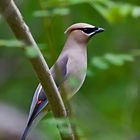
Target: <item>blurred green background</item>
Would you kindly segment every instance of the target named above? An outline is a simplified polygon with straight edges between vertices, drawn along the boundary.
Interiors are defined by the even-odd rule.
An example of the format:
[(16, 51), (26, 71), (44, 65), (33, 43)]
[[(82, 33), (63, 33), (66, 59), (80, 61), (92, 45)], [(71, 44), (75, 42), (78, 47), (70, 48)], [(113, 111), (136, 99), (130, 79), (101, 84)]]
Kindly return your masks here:
[[(34, 1), (30, 0), (15, 0), (22, 14), (41, 50), (47, 62), (50, 66), (54, 63), (62, 48), (66, 38), (63, 32), (64, 32), (67, 27), (74, 23), (83, 22), (89, 23), (104, 28), (105, 32), (94, 37), (90, 42), (88, 46), (88, 68), (87, 77), (85, 82), (79, 93), (74, 96), (71, 101), (72, 107), (74, 112), (75, 122), (77, 126), (78, 133), (83, 140), (140, 140), (140, 56), (140, 0), (80, 0), (38, 0)], [(13, 105), (26, 114), (28, 114), (31, 101), (38, 82), (37, 77), (23, 50), (19, 47), (15, 41), (15, 38), (4, 19), (0, 17), (0, 102)], [(60, 139), (55, 125), (46, 118), (39, 123), (38, 127), (44, 134), (44, 139), (54, 140), (58, 140)]]

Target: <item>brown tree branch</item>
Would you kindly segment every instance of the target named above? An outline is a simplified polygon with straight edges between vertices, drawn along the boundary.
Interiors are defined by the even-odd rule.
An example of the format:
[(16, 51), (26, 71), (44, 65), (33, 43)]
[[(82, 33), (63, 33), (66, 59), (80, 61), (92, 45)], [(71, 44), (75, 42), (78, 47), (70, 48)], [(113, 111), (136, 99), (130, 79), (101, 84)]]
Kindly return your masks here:
[[(11, 29), (15, 35), (17, 39), (22, 40), (25, 44), (25, 49), (28, 48), (32, 48), (35, 52), (36, 53), (35, 57), (28, 57), (39, 79), (47, 96), (52, 110), (55, 117), (58, 118), (67, 118), (67, 113), (63, 102), (59, 92), (53, 79), (51, 74), (50, 73), (49, 68), (44, 59), (33, 37), (32, 36), (31, 32), (30, 32), (28, 27), (25, 23), (20, 12), (16, 6), (13, 0), (0, 0), (0, 11), (3, 16), (7, 22)], [(61, 136), (62, 140), (74, 140), (74, 137), (69, 123), (68, 121), (67, 126), (69, 132), (67, 135), (67, 137), (60, 131)]]

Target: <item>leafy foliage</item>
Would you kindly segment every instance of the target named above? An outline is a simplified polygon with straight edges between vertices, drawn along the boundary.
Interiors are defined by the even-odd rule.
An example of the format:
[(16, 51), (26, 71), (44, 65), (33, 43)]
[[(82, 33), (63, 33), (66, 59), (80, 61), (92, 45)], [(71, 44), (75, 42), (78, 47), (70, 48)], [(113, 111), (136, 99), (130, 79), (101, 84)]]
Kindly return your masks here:
[(0, 46), (11, 47), (22, 47), (24, 45), (21, 41), (13, 40), (0, 40)]
[[(107, 0), (40, 0), (33, 2), (30, 0), (24, 0), (17, 3), (23, 14), (25, 19), (38, 43), (41, 50), (43, 54), (50, 66), (54, 63), (62, 48), (65, 40), (63, 32), (70, 24), (78, 22), (86, 22), (105, 28), (105, 32), (102, 34), (92, 39), (88, 46), (88, 69), (86, 81), (78, 94), (74, 96), (71, 102), (73, 109), (76, 124), (78, 125), (77, 132), (81, 137), (81, 139), (92, 140), (92, 139), (99, 140), (129, 140), (139, 139), (140, 127), (140, 97), (140, 63), (139, 59), (140, 53), (140, 34), (139, 30), (140, 20), (140, 2), (131, 0), (125, 1), (117, 0), (119, 1)], [(23, 110), (28, 110), (35, 89), (38, 81), (31, 67), (27, 61), (23, 53), (15, 47), (22, 47), (22, 42), (16, 41), (8, 27), (6, 26), (4, 21), (0, 18), (0, 74), (0, 98), (2, 102), (11, 103)], [(39, 127), (44, 135), (44, 139), (59, 140), (59, 135), (56, 126), (55, 121), (52, 120), (52, 115), (50, 114), (40, 123)], [(27, 56), (32, 57), (36, 56), (34, 50), (25, 50)], [(71, 80), (75, 85), (75, 81)]]

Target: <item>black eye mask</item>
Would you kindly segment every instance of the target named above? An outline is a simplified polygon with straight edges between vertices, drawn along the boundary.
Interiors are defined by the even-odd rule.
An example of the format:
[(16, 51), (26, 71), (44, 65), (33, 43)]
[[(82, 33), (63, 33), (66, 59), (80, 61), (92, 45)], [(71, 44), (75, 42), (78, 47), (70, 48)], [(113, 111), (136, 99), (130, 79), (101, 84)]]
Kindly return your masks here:
[(89, 34), (90, 34), (97, 31), (99, 29), (96, 27), (92, 28), (81, 28), (80, 31), (81, 29), (84, 33)]

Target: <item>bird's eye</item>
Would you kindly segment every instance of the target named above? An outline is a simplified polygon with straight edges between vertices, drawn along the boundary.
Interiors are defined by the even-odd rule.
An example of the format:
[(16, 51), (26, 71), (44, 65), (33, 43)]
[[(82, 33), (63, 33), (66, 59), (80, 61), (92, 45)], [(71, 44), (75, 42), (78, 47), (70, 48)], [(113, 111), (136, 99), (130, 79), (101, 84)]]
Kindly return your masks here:
[(81, 29), (84, 33), (89, 34), (90, 34), (98, 30), (98, 28), (96, 27), (92, 28), (85, 28)]

